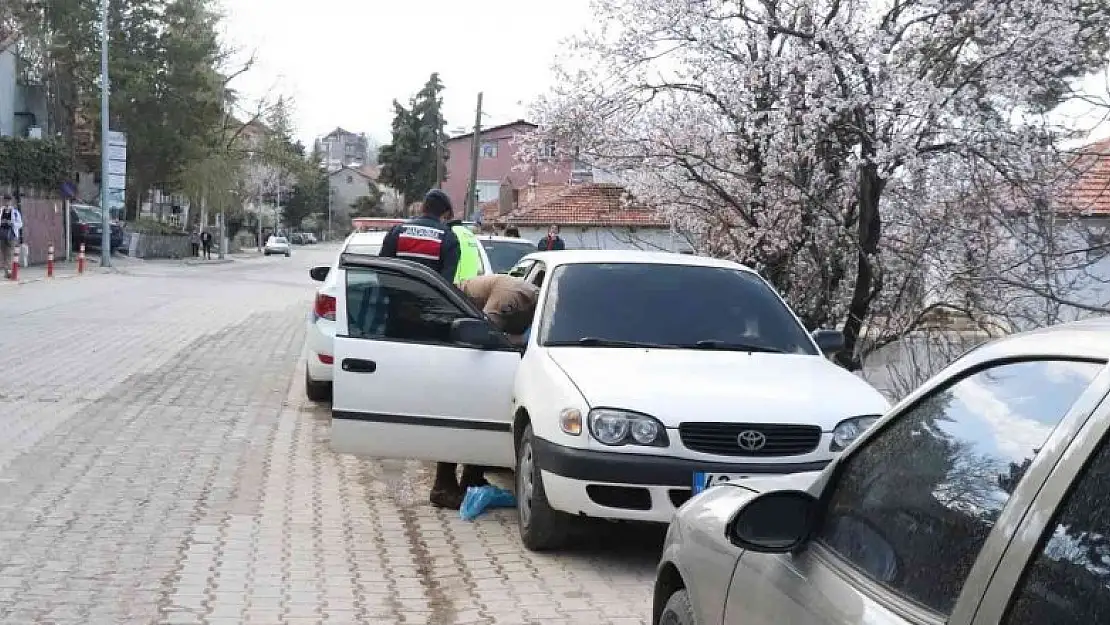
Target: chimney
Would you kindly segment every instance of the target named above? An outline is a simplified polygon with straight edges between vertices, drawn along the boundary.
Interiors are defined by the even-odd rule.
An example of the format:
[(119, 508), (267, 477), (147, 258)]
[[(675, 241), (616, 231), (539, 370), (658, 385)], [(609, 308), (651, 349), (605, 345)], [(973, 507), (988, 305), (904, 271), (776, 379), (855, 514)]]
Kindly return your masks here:
[(506, 180), (501, 183), (499, 190), (499, 194), (497, 212), (498, 217), (506, 215), (516, 208), (514, 200), (514, 191), (509, 182)]

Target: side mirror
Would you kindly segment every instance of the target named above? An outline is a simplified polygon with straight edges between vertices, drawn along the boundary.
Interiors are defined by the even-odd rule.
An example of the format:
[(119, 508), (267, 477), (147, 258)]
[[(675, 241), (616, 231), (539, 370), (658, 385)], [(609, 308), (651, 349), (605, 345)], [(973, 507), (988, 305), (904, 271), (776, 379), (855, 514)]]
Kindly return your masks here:
[(738, 548), (763, 553), (790, 553), (807, 541), (813, 528), (818, 499), (806, 492), (795, 490), (783, 490), (766, 492), (754, 498), (738, 510), (727, 526), (727, 532), (730, 542)]
[(820, 329), (812, 332), (812, 337), (819, 348), (824, 354), (829, 355), (837, 353), (841, 351), (845, 348), (845, 338), (843, 332), (838, 330), (826, 329)]
[(321, 282), (325, 280), (330, 272), (330, 266), (317, 266), (310, 268), (309, 273), (311, 278), (316, 281)]
[(500, 347), (509, 344), (503, 333), (496, 330), (486, 321), (470, 318), (461, 318), (453, 321), (450, 330), (450, 340), (455, 343), (486, 348)]

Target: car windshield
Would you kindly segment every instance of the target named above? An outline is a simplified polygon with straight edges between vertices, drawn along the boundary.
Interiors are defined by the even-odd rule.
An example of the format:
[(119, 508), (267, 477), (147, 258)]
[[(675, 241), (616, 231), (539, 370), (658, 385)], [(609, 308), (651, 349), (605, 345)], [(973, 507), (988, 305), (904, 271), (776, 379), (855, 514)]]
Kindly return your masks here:
[(347, 253), (365, 255), (371, 255), (376, 256), (380, 253), (382, 245), (380, 242), (376, 244), (351, 244), (346, 247), (345, 252)]
[(817, 352), (808, 334), (773, 290), (754, 273), (734, 269), (691, 265), (634, 263), (584, 263), (559, 266), (553, 273), (550, 297), (541, 321), (541, 343), (547, 346), (651, 347), (773, 352), (813, 355)]
[(481, 243), (489, 259), (492, 271), (496, 273), (505, 273), (515, 265), (521, 258), (535, 250), (535, 245), (525, 240), (515, 241), (482, 240)]

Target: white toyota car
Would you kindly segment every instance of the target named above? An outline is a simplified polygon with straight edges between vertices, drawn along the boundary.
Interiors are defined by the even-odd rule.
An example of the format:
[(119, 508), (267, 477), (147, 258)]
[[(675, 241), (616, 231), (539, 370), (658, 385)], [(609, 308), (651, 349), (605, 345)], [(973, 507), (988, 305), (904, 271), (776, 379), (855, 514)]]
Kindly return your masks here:
[(690, 496), (720, 481), (820, 470), (889, 407), (878, 391), (822, 355), (842, 348), (843, 336), (836, 330), (807, 331), (780, 297), (754, 270), (726, 261), (669, 253), (576, 250), (528, 254), (509, 272), (540, 287), (537, 315), (526, 347), (516, 348), (463, 295), (431, 270), (405, 261), (344, 254), (334, 273), (338, 290), (331, 445), (337, 451), (382, 458), (411, 458), (516, 468), (520, 533), (528, 548), (541, 551), (563, 545), (579, 516), (667, 523)]
[[(312, 309), (309, 313), (307, 321), (306, 343), (308, 354), (308, 364), (306, 368), (306, 395), (311, 401), (321, 402), (329, 400), (332, 396), (333, 364), (333, 349), (336, 327), (337, 266), (343, 253), (359, 255), (378, 256), (387, 231), (353, 232), (344, 241), (332, 264), (310, 268), (310, 276), (322, 284), (317, 288)], [(491, 262), (484, 249), (479, 248), (482, 274), (491, 273)]]

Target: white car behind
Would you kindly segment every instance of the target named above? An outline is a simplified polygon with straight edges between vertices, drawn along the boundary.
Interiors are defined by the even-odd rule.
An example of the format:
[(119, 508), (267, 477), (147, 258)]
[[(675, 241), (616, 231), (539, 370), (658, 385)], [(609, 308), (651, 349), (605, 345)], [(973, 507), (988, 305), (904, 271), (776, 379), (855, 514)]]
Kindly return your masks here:
[(563, 545), (580, 516), (666, 523), (690, 496), (718, 482), (820, 470), (889, 407), (878, 390), (823, 357), (843, 346), (843, 335), (831, 329), (809, 334), (778, 294), (755, 272), (733, 262), (668, 253), (576, 250), (528, 254), (509, 272), (540, 287), (534, 327), (522, 354), (458, 291), (428, 268), (389, 259), (347, 256), (336, 269), (338, 323), (333, 347), (336, 362), (331, 443), (334, 450), (381, 458), (408, 458), (516, 468), (520, 532), (525, 545), (537, 551)]
[[(344, 240), (332, 264), (314, 267), (310, 271), (310, 276), (315, 280), (322, 283), (316, 290), (313, 307), (308, 316), (306, 338), (308, 361), (306, 369), (306, 394), (310, 400), (320, 402), (330, 400), (332, 393), (334, 341), (336, 328), (336, 302), (339, 274), (336, 270), (344, 253), (374, 257), (379, 256), (387, 231), (354, 232)], [(484, 249), (480, 249), (482, 274), (491, 273), (491, 262)]]

